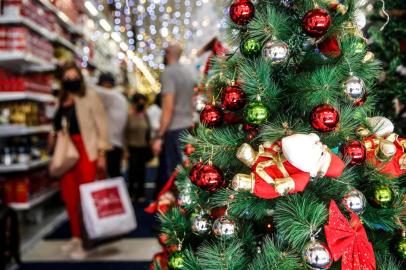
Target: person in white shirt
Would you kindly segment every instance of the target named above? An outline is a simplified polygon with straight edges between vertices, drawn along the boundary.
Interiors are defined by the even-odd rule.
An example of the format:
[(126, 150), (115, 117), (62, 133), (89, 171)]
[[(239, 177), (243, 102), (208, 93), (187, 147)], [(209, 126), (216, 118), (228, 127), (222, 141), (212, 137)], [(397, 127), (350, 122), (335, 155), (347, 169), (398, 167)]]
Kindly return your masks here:
[(123, 158), (124, 138), (124, 133), (128, 117), (128, 103), (125, 97), (115, 86), (115, 79), (110, 73), (100, 74), (97, 90), (104, 104), (108, 120), (108, 128), (109, 141), (112, 146), (112, 149), (106, 152), (107, 166), (107, 171), (109, 178), (117, 177), (122, 175), (121, 168), (121, 163)]
[(155, 138), (156, 135), (160, 128), (160, 122), (162, 113), (161, 104), (161, 94), (158, 94), (155, 98), (154, 103), (147, 108), (146, 112), (149, 120), (151, 132), (151, 138)]

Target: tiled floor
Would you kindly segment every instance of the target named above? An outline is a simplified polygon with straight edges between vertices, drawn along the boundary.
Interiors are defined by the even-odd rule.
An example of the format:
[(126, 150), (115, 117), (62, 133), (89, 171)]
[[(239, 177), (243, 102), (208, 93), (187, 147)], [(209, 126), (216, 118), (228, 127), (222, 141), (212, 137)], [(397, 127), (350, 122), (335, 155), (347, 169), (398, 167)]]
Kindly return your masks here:
[[(139, 238), (137, 239), (126, 239), (104, 246), (100, 247), (89, 253), (88, 257), (85, 261), (93, 262), (110, 261), (130, 261), (147, 262), (152, 260), (153, 255), (161, 250), (161, 248), (157, 240), (153, 238)], [(23, 261), (27, 263), (38, 262), (65, 262), (70, 261), (67, 255), (60, 251), (60, 247), (64, 242), (64, 240), (44, 240), (39, 243), (31, 250), (23, 256)]]

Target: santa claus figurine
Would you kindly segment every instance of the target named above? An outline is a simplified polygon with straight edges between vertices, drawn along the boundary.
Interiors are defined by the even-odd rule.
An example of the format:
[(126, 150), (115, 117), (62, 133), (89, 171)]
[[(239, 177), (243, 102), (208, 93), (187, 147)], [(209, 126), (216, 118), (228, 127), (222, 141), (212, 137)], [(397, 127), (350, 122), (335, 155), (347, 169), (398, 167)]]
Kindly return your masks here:
[(319, 136), (313, 133), (309, 134), (294, 134), (274, 143), (266, 142), (259, 146), (258, 153), (249, 144), (243, 144), (239, 149), (237, 153), (237, 158), (251, 168), (251, 175), (238, 174), (233, 178), (232, 185), (235, 190), (240, 191), (248, 191), (254, 194), (258, 197), (266, 199), (271, 199), (286, 195), (303, 191), (307, 185), (311, 177), (339, 177), (344, 169), (345, 165), (343, 161), (329, 150), (326, 145), (321, 144)]
[(367, 153), (367, 162), (378, 169), (380, 173), (386, 174), (392, 177), (401, 177), (406, 171), (406, 155), (405, 151), (406, 147), (406, 138), (400, 138), (398, 134), (394, 133), (394, 124), (388, 119), (377, 115), (376, 117), (368, 118), (367, 121), (370, 128), (369, 129), (362, 127), (357, 130), (358, 135), (364, 137), (363, 140)]

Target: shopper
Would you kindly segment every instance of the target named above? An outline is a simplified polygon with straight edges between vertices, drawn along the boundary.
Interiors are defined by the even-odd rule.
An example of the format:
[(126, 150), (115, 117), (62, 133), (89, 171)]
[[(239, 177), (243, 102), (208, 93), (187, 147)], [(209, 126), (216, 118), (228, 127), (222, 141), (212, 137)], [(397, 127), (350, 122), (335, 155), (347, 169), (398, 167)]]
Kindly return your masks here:
[(144, 188), (146, 172), (146, 164), (152, 157), (149, 141), (150, 135), (150, 124), (147, 115), (145, 111), (146, 107), (147, 99), (143, 94), (135, 94), (132, 98), (132, 107), (129, 115), (125, 133), (125, 138), (127, 146), (129, 158), (128, 162), (129, 166), (128, 178), (129, 182), (129, 192), (134, 202), (136, 201), (141, 203), (145, 201), (145, 188)]
[(157, 134), (154, 139), (152, 146), (153, 152), (156, 155), (160, 154), (160, 163), (157, 187), (157, 192), (161, 189), (170, 176), (175, 167), (181, 162), (182, 154), (180, 143), (180, 136), (186, 129), (192, 127), (193, 116), (192, 97), (195, 84), (194, 77), (191, 69), (184, 66), (179, 63), (182, 52), (181, 46), (175, 45), (170, 45), (166, 50), (165, 59), (166, 67), (161, 76), (162, 94), (162, 114), (160, 126)]
[(111, 73), (104, 73), (99, 76), (98, 88), (97, 89), (104, 104), (108, 119), (108, 124), (109, 128), (108, 132), (110, 145), (112, 145), (112, 149), (106, 152), (107, 166), (107, 173), (109, 177), (117, 177), (122, 175), (121, 170), (121, 166), (123, 157), (124, 137), (124, 132), (127, 121), (128, 113), (128, 106), (127, 101), (123, 94), (115, 87), (115, 80)]
[(146, 112), (148, 116), (149, 122), (150, 120), (151, 130), (151, 138), (155, 138), (158, 133), (160, 126), (160, 122), (162, 113), (161, 104), (161, 94), (157, 94), (155, 98), (154, 103), (150, 106), (148, 107)]
[(109, 149), (109, 145), (107, 137), (107, 123), (106, 116), (103, 104), (95, 90), (87, 89), (80, 69), (73, 65), (64, 68), (61, 75), (61, 90), (58, 108), (54, 120), (54, 126), (56, 131), (62, 130), (64, 123), (67, 123), (67, 127), (72, 140), (80, 155), (79, 160), (75, 166), (61, 177), (61, 193), (68, 215), (70, 223), (72, 239), (61, 247), (64, 252), (69, 252), (72, 259), (82, 259), (86, 257), (86, 253), (81, 246), (81, 229), (80, 200), (79, 185), (94, 181), (96, 177), (97, 171), (104, 171), (106, 166), (105, 155), (105, 151)]

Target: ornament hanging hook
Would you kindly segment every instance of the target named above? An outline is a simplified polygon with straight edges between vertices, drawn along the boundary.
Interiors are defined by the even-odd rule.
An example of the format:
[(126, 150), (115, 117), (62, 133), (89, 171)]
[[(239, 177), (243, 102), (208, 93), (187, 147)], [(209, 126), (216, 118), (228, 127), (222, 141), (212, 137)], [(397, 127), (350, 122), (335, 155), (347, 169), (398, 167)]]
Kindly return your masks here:
[(381, 9), (383, 13), (386, 17), (386, 21), (382, 27), (381, 26), (380, 31), (383, 31), (384, 29), (390, 21), (390, 17), (385, 8), (385, 2), (384, 0), (380, 0), (382, 3), (382, 7)]

